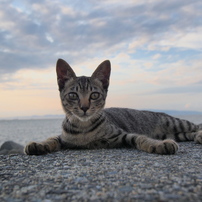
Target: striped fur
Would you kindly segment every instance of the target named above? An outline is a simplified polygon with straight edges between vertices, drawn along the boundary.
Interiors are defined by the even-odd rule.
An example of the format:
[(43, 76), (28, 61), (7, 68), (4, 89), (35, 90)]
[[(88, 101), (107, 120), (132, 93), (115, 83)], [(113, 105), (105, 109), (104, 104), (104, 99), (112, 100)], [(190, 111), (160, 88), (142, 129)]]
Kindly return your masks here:
[(175, 142), (184, 141), (193, 141), (202, 144), (202, 125), (196, 125), (188, 121), (175, 118), (166, 114), (147, 111), (140, 111), (132, 109), (122, 108), (115, 108), (103, 109), (105, 104), (109, 84), (110, 70), (110, 61), (105, 61), (100, 64), (91, 77), (81, 76), (83, 77), (77, 77), (69, 65), (63, 60), (59, 59), (56, 66), (59, 90), (62, 106), (66, 115), (62, 125), (63, 130), (61, 135), (49, 139), (40, 143), (32, 142), (25, 147), (26, 154), (31, 155), (40, 155), (64, 149), (89, 149), (108, 148), (131, 147), (151, 153), (164, 154), (175, 154), (178, 149), (178, 144)]

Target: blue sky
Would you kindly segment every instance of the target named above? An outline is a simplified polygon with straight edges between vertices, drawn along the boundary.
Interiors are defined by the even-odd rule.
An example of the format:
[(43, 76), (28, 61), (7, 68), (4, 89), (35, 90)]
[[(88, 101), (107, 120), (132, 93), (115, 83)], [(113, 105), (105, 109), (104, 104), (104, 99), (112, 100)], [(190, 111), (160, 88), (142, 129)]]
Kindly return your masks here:
[(112, 72), (108, 97), (106, 107), (129, 107), (139, 109), (189, 110), (202, 111), (202, 34), (202, 0), (172, 0), (168, 1), (158, 0), (150, 0), (144, 1), (130, 0), (126, 1), (114, 0), (94, 1), (96, 0), (78, 1), (38, 0), (34, 1), (28, 0), (0, 0), (0, 90), (1, 96), (0, 109), (0, 117), (24, 116), (50, 114), (62, 114), (57, 87), (55, 71), (55, 65), (58, 58), (63, 58), (69, 63), (78, 75), (91, 75), (95, 68), (105, 59), (109, 59), (112, 64)]

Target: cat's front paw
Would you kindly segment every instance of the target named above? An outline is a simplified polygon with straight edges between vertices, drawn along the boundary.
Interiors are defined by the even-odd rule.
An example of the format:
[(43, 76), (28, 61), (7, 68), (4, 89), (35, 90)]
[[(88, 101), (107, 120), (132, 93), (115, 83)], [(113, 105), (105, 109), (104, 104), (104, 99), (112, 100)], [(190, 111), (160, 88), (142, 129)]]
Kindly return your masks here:
[(202, 130), (201, 130), (199, 131), (198, 131), (194, 139), (195, 142), (201, 144), (202, 144)]
[(41, 155), (46, 154), (50, 152), (50, 150), (48, 146), (49, 145), (47, 145), (40, 143), (33, 142), (29, 143), (28, 145), (26, 145), (25, 149), (25, 153), (28, 155)]
[(174, 141), (170, 139), (165, 139), (167, 140), (159, 141), (160, 142), (156, 145), (154, 145), (150, 146), (150, 153), (163, 154), (169, 154), (167, 155), (175, 154), (178, 150), (179, 147), (177, 143)]

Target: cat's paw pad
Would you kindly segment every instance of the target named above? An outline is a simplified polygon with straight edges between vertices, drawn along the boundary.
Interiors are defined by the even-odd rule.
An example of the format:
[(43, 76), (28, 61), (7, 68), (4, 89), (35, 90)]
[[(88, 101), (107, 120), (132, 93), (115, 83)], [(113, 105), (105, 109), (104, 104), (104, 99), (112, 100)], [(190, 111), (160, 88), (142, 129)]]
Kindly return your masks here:
[(165, 139), (167, 140), (159, 141), (159, 143), (157, 145), (153, 146), (150, 147), (150, 151), (151, 153), (162, 154), (175, 154), (178, 150), (179, 146), (178, 145), (175, 141), (169, 139)]
[(202, 144), (202, 130), (201, 130), (199, 131), (198, 131), (194, 139), (195, 142), (201, 144)]
[(48, 145), (41, 144), (41, 143), (32, 142), (30, 143), (27, 145), (26, 145), (25, 149), (25, 153), (28, 155), (41, 155), (46, 154), (50, 152), (50, 150), (48, 146)]

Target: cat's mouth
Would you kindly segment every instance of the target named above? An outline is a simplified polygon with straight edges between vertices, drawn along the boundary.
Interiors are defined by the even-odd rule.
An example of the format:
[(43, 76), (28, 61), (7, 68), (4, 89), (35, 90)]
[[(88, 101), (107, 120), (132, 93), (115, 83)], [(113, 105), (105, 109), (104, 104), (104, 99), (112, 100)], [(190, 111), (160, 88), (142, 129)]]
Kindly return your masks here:
[(91, 118), (90, 116), (85, 115), (81, 117), (78, 117), (80, 121), (85, 122), (89, 121)]
[(76, 116), (80, 121), (84, 122), (89, 121), (87, 120), (91, 119), (92, 115), (89, 114), (85, 112), (82, 114), (78, 114), (80, 115), (74, 114), (75, 118)]
[(84, 112), (82, 116), (80, 118), (85, 121), (89, 120), (91, 117), (91, 115), (86, 112)]

